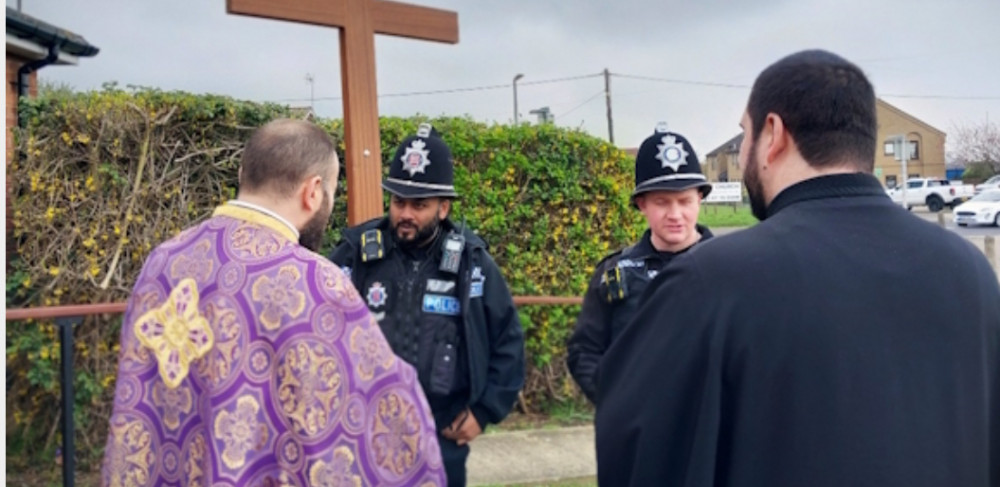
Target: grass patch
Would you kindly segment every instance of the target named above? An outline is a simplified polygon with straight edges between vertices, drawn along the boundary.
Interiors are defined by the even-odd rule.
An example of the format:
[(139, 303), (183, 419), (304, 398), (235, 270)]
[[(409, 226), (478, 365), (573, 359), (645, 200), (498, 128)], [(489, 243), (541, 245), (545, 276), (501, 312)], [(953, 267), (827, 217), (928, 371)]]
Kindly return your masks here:
[(594, 420), (594, 411), (592, 406), (588, 403), (583, 404), (577, 401), (568, 401), (558, 403), (542, 408), (542, 412), (534, 414), (512, 413), (501, 423), (490, 428), (487, 432), (532, 430), (557, 428), (575, 426), (592, 425)]
[(755, 225), (758, 221), (752, 214), (749, 206), (743, 205), (736, 206), (716, 204), (702, 204), (698, 221), (697, 222), (710, 228), (723, 227), (747, 227)]

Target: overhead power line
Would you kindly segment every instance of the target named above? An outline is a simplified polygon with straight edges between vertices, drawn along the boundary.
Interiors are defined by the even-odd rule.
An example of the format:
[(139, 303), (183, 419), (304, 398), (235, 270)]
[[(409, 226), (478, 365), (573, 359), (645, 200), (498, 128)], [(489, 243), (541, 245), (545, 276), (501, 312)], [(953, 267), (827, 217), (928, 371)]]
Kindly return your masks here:
[[(752, 87), (749, 85), (693, 80), (687, 80), (664, 78), (645, 76), (613, 73), (612, 76), (622, 78), (658, 82), (664, 83), (689, 85), (747, 89)], [(923, 95), (919, 94), (900, 94), (887, 93), (883, 94), (876, 94), (880, 97), (921, 99), (979, 100), (1000, 100), (1000, 96), (952, 95), (927, 94)]]
[(619, 78), (659, 82), (666, 83), (690, 85), (701, 86), (708, 86), (730, 88), (738, 88), (745, 89), (750, 87), (750, 85), (723, 83), (705, 81), (664, 78), (645, 76), (613, 73), (610, 75)]
[(561, 117), (564, 117), (594, 100), (600, 96), (604, 95), (606, 91), (602, 90), (596, 93), (582, 102), (561, 114), (557, 114)]
[[(513, 83), (490, 85), (422, 91), (402, 92), (382, 94), (378, 95), (378, 98), (390, 98), (433, 95), (480, 91), (486, 91), (511, 88)], [(599, 77), (600, 73), (583, 75), (522, 82), (518, 86), (539, 85), (557, 83)], [(322, 101), (331, 101), (342, 100), (342, 97), (336, 96), (334, 97), (316, 97), (315, 100)], [(297, 98), (275, 100), (275, 102), (284, 102), (305, 101), (309, 99)]]

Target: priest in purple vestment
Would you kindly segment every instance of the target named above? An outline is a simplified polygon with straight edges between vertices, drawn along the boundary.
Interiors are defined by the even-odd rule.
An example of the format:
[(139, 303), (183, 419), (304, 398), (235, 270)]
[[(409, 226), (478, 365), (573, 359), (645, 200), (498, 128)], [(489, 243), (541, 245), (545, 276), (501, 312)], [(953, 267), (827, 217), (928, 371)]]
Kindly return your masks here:
[(103, 486), (222, 486), (445, 485), (445, 480), (432, 415), (413, 368), (395, 356), (351, 282), (339, 268), (313, 252), (318, 246), (331, 214), (339, 167), (332, 139), (318, 127), (305, 121), (277, 120), (257, 129), (248, 140), (241, 162), (238, 198), (216, 209), (211, 218), (155, 248), (145, 263), (134, 287), (123, 323), (115, 400), (103, 466)]

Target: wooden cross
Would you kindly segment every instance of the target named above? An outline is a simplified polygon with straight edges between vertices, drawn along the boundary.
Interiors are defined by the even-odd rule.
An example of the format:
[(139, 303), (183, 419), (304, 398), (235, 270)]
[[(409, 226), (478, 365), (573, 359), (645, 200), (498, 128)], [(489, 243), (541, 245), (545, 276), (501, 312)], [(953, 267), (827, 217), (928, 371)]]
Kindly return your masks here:
[(381, 184), (381, 158), (376, 83), (374, 35), (378, 33), (454, 44), (458, 42), (457, 13), (385, 0), (227, 0), (227, 13), (340, 28), (340, 55), (344, 114), (348, 195), (348, 224), (354, 225), (384, 214)]

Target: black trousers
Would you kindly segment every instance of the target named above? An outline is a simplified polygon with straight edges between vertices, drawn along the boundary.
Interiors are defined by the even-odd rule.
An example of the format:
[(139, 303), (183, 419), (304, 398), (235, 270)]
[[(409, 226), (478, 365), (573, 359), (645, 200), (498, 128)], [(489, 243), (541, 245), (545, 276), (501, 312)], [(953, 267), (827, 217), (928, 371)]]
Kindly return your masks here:
[(448, 483), (448, 487), (465, 487), (467, 482), (466, 475), (466, 464), (470, 449), (468, 444), (460, 446), (454, 441), (446, 438), (438, 433), (438, 440), (441, 450), (443, 463), (446, 472)]

